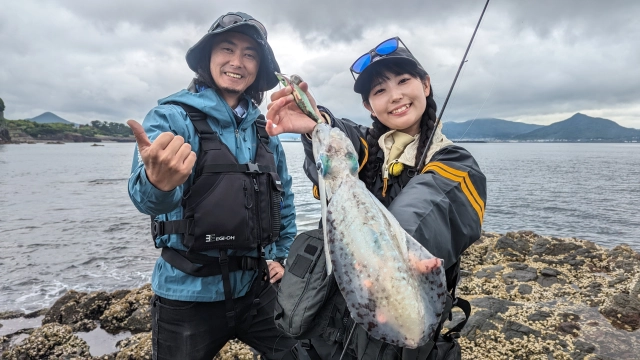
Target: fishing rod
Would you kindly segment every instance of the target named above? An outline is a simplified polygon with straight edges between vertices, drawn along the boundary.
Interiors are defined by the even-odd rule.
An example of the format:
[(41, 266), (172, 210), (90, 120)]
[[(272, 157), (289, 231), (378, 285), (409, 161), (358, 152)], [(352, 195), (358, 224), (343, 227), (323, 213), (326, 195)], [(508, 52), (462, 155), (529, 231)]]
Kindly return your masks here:
[(433, 140), (434, 135), (436, 132), (449, 99), (457, 80), (461, 70), (463, 66), (466, 61), (466, 58), (472, 44), (485, 12), (490, 0), (487, 0), (481, 14), (472, 36), (461, 61), (453, 82), (451, 86), (439, 115), (436, 120), (435, 125), (431, 133), (416, 169), (419, 171), (424, 167), (427, 154)]

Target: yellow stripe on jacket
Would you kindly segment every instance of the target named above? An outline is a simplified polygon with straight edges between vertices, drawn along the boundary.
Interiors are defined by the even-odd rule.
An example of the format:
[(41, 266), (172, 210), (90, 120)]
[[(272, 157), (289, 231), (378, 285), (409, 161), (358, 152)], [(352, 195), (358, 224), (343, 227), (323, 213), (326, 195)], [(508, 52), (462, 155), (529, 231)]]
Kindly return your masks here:
[(485, 204), (477, 192), (467, 173), (450, 167), (440, 162), (431, 162), (424, 167), (421, 172), (422, 173), (429, 171), (433, 171), (441, 176), (459, 183), (462, 191), (466, 196), (470, 203), (477, 213), (482, 225), (485, 208)]

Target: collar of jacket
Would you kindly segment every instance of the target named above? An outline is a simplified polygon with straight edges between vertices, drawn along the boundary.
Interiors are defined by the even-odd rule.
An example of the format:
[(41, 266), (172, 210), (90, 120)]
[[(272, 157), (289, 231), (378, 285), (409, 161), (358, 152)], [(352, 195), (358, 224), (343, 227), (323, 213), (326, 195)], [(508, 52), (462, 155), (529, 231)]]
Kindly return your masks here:
[[(414, 166), (415, 160), (415, 156), (419, 142), (420, 135), (418, 134), (413, 136), (413, 140), (408, 144), (406, 146), (403, 151), (398, 158), (398, 162), (402, 163), (409, 166)], [(390, 157), (391, 149), (394, 144), (394, 140), (393, 136), (398, 130), (392, 130), (379, 137), (378, 144), (383, 151), (384, 155), (384, 159), (383, 166), (388, 166), (390, 161)]]
[[(449, 146), (453, 144), (442, 132), (442, 123), (440, 122), (432, 140), (432, 144), (428, 152), (425, 163), (428, 163), (433, 155), (434, 154), (445, 146)], [(382, 165), (383, 169), (388, 166), (390, 150), (393, 143), (392, 135), (396, 130), (391, 130), (384, 134), (379, 138), (378, 143), (380, 147), (380, 151), (378, 155), (382, 160)], [(415, 159), (420, 137), (419, 134), (415, 136), (415, 140), (408, 144), (403, 152), (398, 159), (399, 162), (412, 167), (415, 166)]]
[(169, 102), (181, 102), (194, 107), (200, 110), (209, 116), (214, 117), (221, 128), (239, 128), (245, 130), (251, 126), (261, 112), (248, 95), (243, 95), (247, 101), (248, 107), (246, 115), (239, 125), (237, 124), (234, 116), (234, 112), (226, 102), (220, 96), (215, 90), (208, 88), (200, 92), (195, 92), (185, 89), (158, 101), (159, 106)]

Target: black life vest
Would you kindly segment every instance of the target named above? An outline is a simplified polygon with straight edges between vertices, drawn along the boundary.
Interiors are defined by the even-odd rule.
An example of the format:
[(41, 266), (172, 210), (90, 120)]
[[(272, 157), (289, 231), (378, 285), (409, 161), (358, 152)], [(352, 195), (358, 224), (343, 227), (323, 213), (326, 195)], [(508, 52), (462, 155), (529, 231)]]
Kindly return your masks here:
[[(239, 164), (234, 155), (207, 123), (207, 115), (194, 107), (174, 102), (185, 110), (193, 124), (200, 141), (200, 148), (196, 163), (194, 181), (188, 192), (183, 195), (182, 206), (184, 210), (183, 219), (168, 221), (152, 221), (152, 234), (153, 238), (167, 234), (182, 234), (182, 244), (189, 250), (183, 251), (167, 248), (163, 248), (162, 257), (173, 266), (186, 273), (201, 277), (223, 274), (218, 259), (198, 253), (208, 250), (247, 249), (258, 249), (259, 255), (262, 248), (276, 241), (279, 237), (281, 221), (280, 214), (282, 203), (282, 185), (276, 169), (274, 156), (268, 146), (270, 138), (265, 129), (266, 122), (259, 117), (256, 121), (256, 127), (259, 140), (254, 163)], [(257, 269), (258, 259), (243, 257), (228, 257), (229, 271)]]

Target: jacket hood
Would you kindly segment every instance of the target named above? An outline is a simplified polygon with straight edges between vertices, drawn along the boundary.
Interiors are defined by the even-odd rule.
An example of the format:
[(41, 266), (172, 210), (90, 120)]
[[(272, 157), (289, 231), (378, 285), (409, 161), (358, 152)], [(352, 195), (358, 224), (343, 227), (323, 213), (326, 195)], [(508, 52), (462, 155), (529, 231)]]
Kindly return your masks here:
[[(233, 110), (230, 107), (225, 100), (218, 95), (215, 90), (209, 88), (199, 92), (192, 92), (185, 89), (169, 96), (158, 101), (159, 106), (165, 104), (172, 102), (180, 102), (195, 107), (209, 116), (216, 118), (223, 128), (236, 127), (236, 122)], [(260, 111), (251, 98), (243, 94), (247, 101), (248, 105), (247, 113), (240, 124), (241, 128), (248, 128), (260, 114)]]

